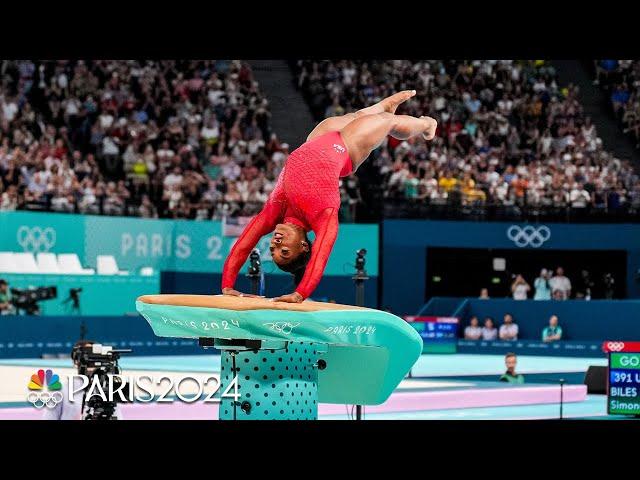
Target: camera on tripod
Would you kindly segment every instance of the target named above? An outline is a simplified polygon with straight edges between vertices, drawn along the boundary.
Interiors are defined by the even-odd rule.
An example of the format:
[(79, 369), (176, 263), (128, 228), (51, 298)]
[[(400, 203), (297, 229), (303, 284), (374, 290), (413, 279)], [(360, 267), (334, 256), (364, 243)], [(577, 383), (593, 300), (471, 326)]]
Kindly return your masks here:
[(80, 294), (83, 290), (83, 288), (69, 288), (69, 296), (61, 303), (66, 304), (71, 304), (71, 308), (73, 312), (80, 313)]
[(365, 267), (366, 261), (365, 256), (367, 252), (367, 250), (363, 248), (357, 250), (356, 254), (355, 267), (357, 274), (366, 274)]
[(256, 276), (260, 275), (261, 265), (260, 254), (258, 249), (254, 248), (251, 253), (249, 258), (250, 264), (248, 270), (248, 276)]
[(40, 307), (37, 302), (57, 298), (57, 289), (54, 285), (50, 287), (39, 287), (24, 289), (11, 288), (11, 302), (19, 313), (21, 311), (28, 315), (40, 315)]
[[(120, 369), (118, 362), (122, 354), (131, 353), (132, 349), (113, 349), (113, 347), (100, 344), (89, 344), (76, 347), (72, 352), (72, 360), (78, 364), (78, 374), (90, 376), (92, 383), (96, 377), (103, 392), (109, 391), (109, 376), (120, 375)], [(108, 401), (99, 395), (93, 395), (84, 401), (84, 420), (116, 420), (115, 414), (116, 404), (123, 401), (115, 394), (112, 401)], [(126, 387), (118, 376), (114, 376), (111, 384), (115, 390)]]

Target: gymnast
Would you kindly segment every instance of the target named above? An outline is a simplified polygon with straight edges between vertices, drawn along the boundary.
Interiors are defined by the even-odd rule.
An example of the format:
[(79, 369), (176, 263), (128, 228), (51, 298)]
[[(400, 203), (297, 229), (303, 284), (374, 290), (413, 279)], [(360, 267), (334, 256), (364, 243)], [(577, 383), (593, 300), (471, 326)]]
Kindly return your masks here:
[[(401, 141), (421, 134), (425, 140), (432, 140), (435, 135), (437, 123), (433, 118), (423, 116), (419, 118), (405, 115), (394, 115), (398, 106), (416, 94), (415, 89), (397, 93), (369, 107), (342, 116), (327, 118), (317, 125), (307, 138), (306, 142), (290, 154), (279, 176), (275, 187), (261, 211), (248, 224), (234, 245), (224, 265), (222, 280), (222, 291), (224, 295), (249, 296), (234, 289), (236, 278), (251, 251), (262, 237), (271, 232), (270, 251), (274, 262), (282, 270), (293, 274), (296, 287), (293, 293), (274, 298), (274, 301), (297, 303), (310, 296), (320, 281), (338, 232), (338, 213), (340, 205), (339, 178), (353, 174), (375, 148), (380, 146), (389, 135)], [(316, 237), (312, 245), (306, 234), (314, 230)]]

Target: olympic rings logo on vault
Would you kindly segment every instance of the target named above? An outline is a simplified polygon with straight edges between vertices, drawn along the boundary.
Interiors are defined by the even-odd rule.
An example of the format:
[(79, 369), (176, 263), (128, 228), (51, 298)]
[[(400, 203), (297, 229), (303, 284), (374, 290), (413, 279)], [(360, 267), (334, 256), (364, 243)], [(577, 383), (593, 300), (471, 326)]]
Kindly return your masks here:
[(507, 237), (514, 242), (516, 246), (521, 248), (528, 247), (538, 248), (551, 238), (551, 230), (546, 226), (542, 226), (536, 227), (529, 225), (522, 227), (516, 225), (512, 225), (507, 230)]
[(24, 225), (18, 228), (16, 234), (16, 240), (26, 253), (27, 251), (36, 252), (47, 252), (56, 244), (56, 231), (50, 227), (42, 228), (37, 226), (31, 228)]
[[(61, 391), (62, 387), (59, 376), (50, 369), (45, 370), (41, 369), (37, 373), (32, 375), (28, 384), (28, 388), (30, 392), (27, 396), (27, 401), (39, 409), (46, 407), (53, 408), (64, 399)], [(46, 386), (46, 392), (44, 390)]]

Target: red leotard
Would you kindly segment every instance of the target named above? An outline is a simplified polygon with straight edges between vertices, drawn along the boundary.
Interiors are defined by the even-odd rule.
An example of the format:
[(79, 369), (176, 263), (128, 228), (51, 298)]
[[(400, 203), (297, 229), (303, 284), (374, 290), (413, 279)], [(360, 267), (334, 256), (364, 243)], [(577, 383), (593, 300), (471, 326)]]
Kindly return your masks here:
[(291, 223), (304, 228), (306, 232), (313, 230), (317, 236), (312, 247), (312, 253), (301, 282), (295, 290), (304, 298), (309, 297), (320, 281), (338, 232), (338, 213), (340, 205), (339, 177), (350, 175), (354, 169), (345, 145), (339, 132), (332, 131), (305, 143), (290, 154), (279, 176), (275, 187), (260, 213), (252, 219), (234, 245), (224, 265), (222, 280), (222, 288), (233, 288), (238, 273), (251, 251), (263, 236), (273, 231), (278, 223)]

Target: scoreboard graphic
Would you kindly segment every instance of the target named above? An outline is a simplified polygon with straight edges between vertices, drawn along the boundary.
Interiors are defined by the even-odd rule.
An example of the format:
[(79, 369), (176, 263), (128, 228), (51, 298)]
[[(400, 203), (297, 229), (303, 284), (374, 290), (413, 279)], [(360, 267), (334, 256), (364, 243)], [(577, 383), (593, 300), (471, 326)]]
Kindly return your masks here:
[(609, 354), (608, 384), (607, 393), (607, 410), (609, 414), (632, 415), (636, 415), (640, 416), (640, 353), (624, 352), (611, 352)]
[(457, 339), (458, 335), (459, 319), (455, 317), (419, 316), (405, 316), (404, 319), (413, 326), (423, 339), (423, 353), (456, 353), (457, 349)]

